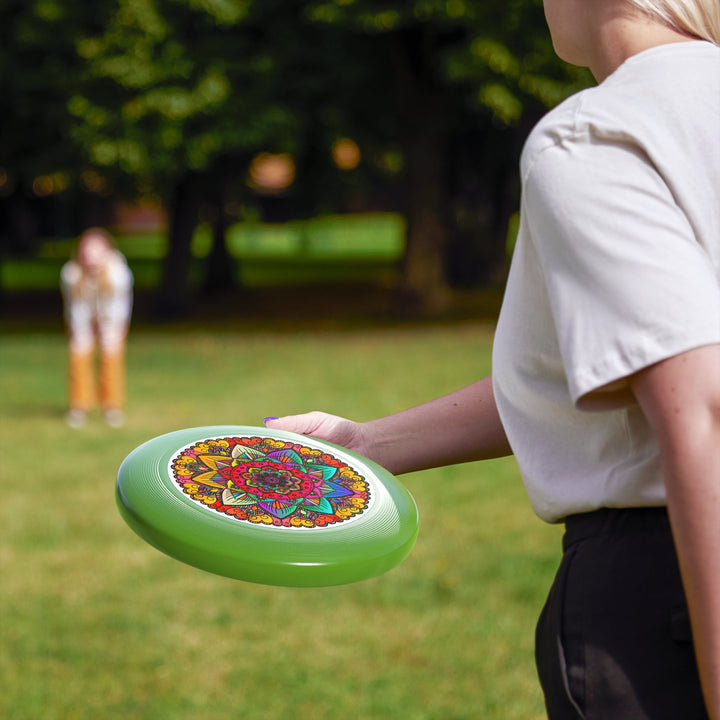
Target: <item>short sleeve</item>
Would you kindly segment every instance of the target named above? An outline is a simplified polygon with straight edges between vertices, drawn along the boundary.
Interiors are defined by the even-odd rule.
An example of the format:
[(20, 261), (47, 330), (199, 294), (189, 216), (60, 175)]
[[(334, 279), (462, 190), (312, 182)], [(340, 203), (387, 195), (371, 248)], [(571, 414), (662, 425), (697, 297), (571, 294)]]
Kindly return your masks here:
[(116, 330), (123, 335), (126, 327), (129, 322), (132, 309), (132, 294), (133, 276), (123, 256), (117, 253), (105, 269), (105, 283), (101, 283), (101, 290), (98, 301), (98, 309), (99, 321), (105, 333)]
[(572, 401), (590, 407), (595, 400), (628, 397), (626, 378), (644, 367), (698, 346), (720, 342), (720, 292), (718, 272), (662, 177), (641, 150), (627, 141), (599, 142), (588, 136), (553, 145), (540, 153), (526, 173), (524, 189), (529, 232), (537, 252), (546, 285)]
[(61, 267), (60, 281), (62, 291), (67, 297), (79, 283), (82, 274), (80, 269), (75, 261), (70, 260)]

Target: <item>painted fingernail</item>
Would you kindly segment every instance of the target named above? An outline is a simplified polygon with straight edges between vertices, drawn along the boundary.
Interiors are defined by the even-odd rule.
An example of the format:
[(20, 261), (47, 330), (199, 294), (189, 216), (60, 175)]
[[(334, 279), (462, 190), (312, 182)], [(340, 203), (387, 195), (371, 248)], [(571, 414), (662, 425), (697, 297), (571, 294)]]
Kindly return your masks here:
[(263, 419), (263, 424), (267, 423), (267, 421), (276, 420), (278, 419), (278, 417), (272, 416), (268, 416)]

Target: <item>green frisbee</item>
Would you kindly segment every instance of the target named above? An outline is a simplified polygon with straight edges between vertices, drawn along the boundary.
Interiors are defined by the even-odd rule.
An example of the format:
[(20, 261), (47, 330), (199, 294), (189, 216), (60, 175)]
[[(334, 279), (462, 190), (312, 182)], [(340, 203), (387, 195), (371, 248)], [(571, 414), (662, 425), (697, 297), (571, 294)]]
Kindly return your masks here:
[(213, 426), (180, 430), (159, 436), (139, 446), (124, 460), (118, 472), (116, 492), (118, 507), (127, 524), (144, 540), (177, 560), (213, 573), (250, 582), (287, 586), (328, 586), (354, 582), (377, 576), (396, 566), (409, 554), (417, 538), (419, 517), (413, 496), (394, 476), (374, 462), (340, 446), (303, 435), (261, 427)]

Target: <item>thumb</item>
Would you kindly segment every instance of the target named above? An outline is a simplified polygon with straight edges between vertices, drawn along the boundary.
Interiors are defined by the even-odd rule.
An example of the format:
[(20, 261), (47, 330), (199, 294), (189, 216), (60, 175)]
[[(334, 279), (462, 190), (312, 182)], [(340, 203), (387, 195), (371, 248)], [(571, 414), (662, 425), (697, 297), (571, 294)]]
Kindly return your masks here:
[(276, 429), (288, 431), (306, 435), (310, 435), (318, 428), (320, 419), (317, 417), (318, 413), (311, 412), (297, 415), (290, 415), (282, 417), (266, 417), (263, 422), (265, 426), (271, 429)]

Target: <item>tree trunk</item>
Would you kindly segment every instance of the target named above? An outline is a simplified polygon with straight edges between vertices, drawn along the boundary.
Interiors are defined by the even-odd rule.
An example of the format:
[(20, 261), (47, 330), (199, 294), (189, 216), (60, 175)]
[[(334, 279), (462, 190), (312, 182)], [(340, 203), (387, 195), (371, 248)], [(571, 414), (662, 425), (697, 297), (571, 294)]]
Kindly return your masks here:
[(193, 172), (180, 178), (173, 188), (169, 211), (168, 250), (163, 266), (163, 274), (157, 298), (157, 311), (160, 319), (171, 319), (185, 316), (189, 311), (193, 300), (190, 279), (192, 261), (191, 240), (197, 224), (201, 200), (199, 189), (199, 176)]
[(519, 160), (519, 145), (516, 141), (517, 128), (500, 129), (493, 126), (489, 117), (482, 126), (482, 119), (478, 118), (477, 126), (454, 137), (455, 145), (450, 154), (453, 160), (451, 191), (452, 199), (453, 235), (446, 249), (447, 276), (451, 286), (461, 288), (479, 287), (497, 279), (506, 266), (506, 244), (508, 225), (511, 216), (519, 208), (519, 183), (517, 179), (517, 168)]
[(406, 309), (429, 315), (440, 315), (449, 305), (449, 293), (445, 270), (445, 249), (448, 233), (446, 217), (448, 210), (448, 198), (446, 193), (448, 137), (447, 113), (441, 92), (433, 82), (432, 52), (428, 52), (434, 40), (421, 25), (397, 35), (395, 50), (395, 68), (398, 87), (399, 111), (403, 120), (402, 146), (405, 158), (405, 211), (407, 222), (407, 242), (403, 265), (403, 292), (406, 302)]
[(236, 263), (230, 254), (226, 243), (227, 221), (225, 211), (225, 196), (222, 178), (219, 178), (214, 189), (215, 216), (212, 227), (212, 245), (206, 261), (203, 288), (203, 294), (207, 296), (221, 296), (235, 290), (238, 284)]
[(445, 252), (448, 230), (445, 218), (447, 203), (441, 180), (444, 174), (444, 151), (433, 132), (428, 132), (426, 126), (419, 126), (417, 136), (409, 138), (406, 145), (408, 174), (406, 186), (407, 198), (407, 244), (403, 264), (403, 286), (407, 297), (416, 303), (418, 308), (423, 314), (434, 315), (440, 314), (447, 308), (449, 299), (445, 265)]

